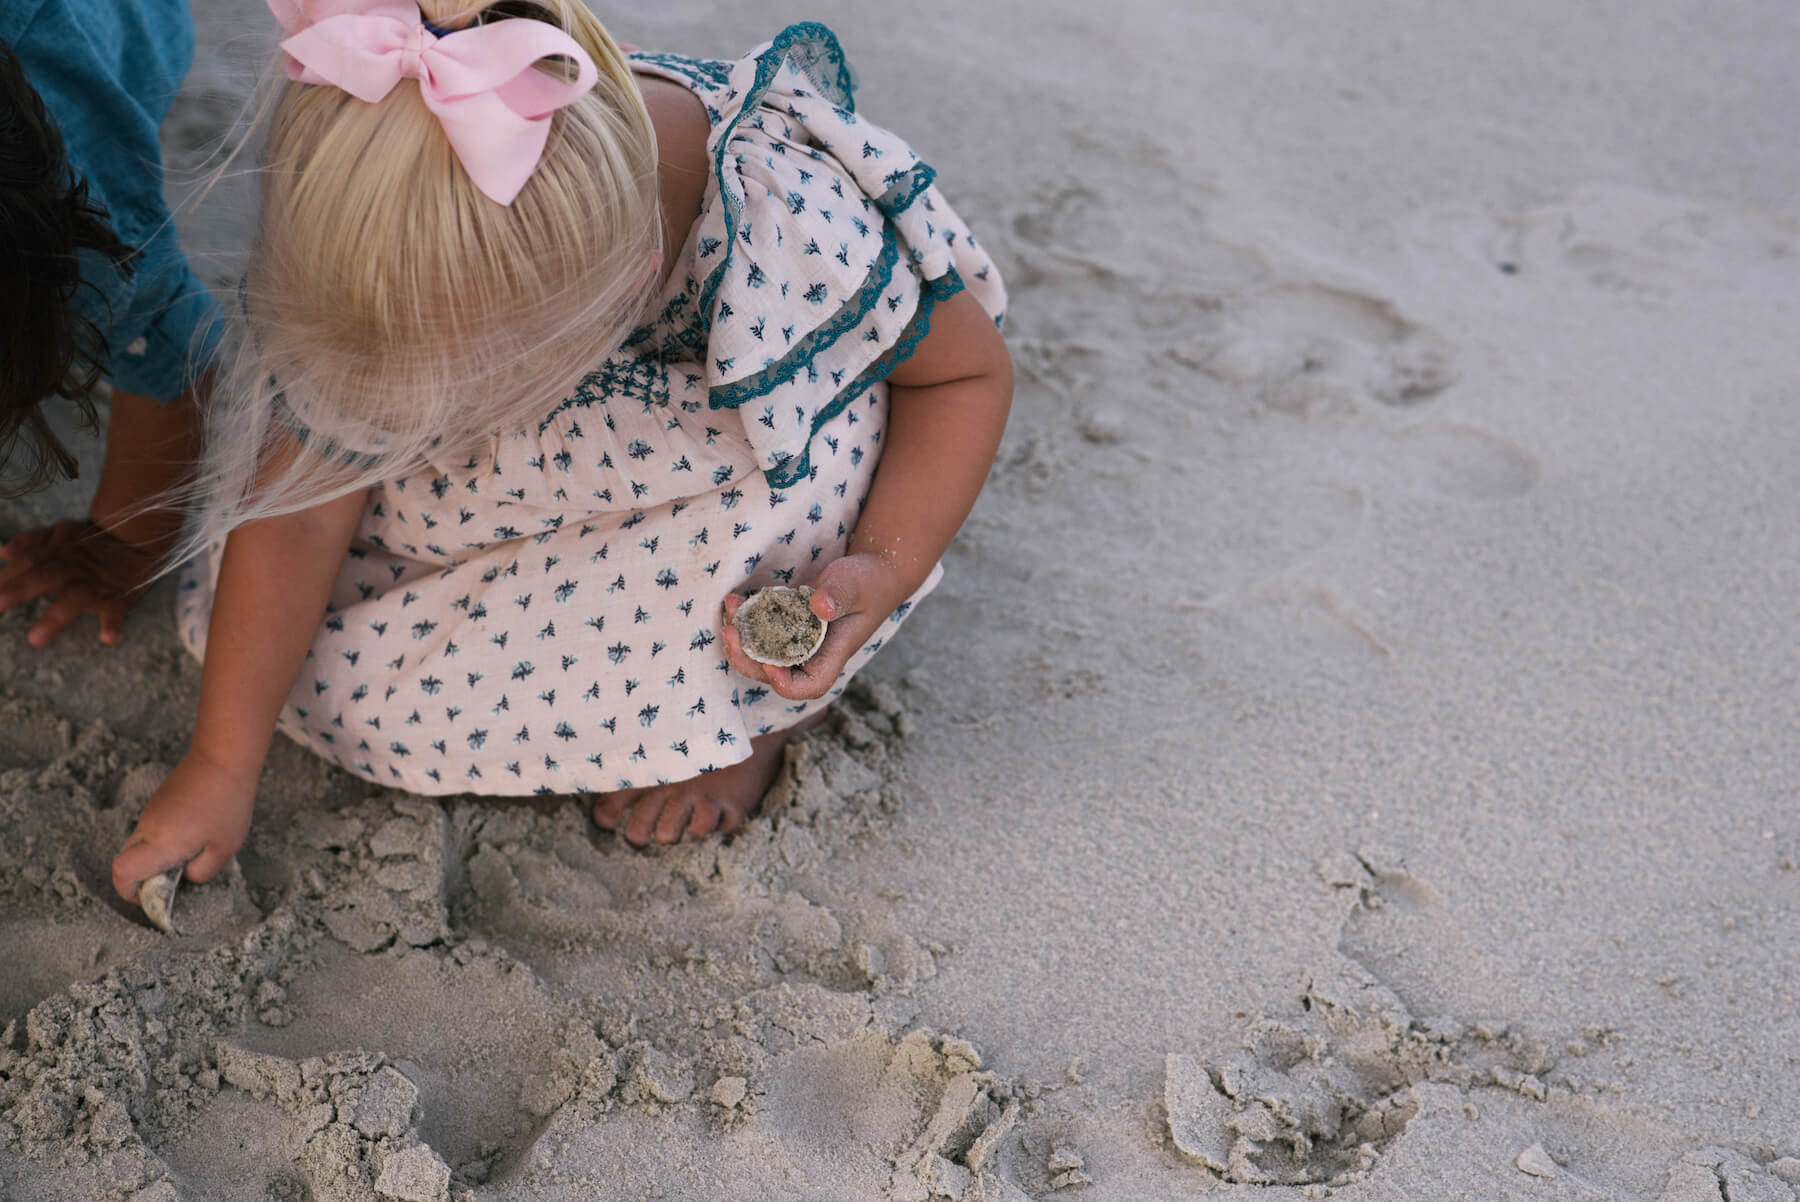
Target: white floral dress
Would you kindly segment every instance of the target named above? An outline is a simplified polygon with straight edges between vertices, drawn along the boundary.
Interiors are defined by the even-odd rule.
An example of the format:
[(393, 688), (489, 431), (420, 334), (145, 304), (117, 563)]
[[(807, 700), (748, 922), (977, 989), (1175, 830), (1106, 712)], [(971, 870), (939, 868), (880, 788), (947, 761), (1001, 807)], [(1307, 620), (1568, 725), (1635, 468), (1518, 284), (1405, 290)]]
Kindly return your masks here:
[[(848, 67), (835, 37), (821, 25), (798, 24), (737, 63), (640, 53), (634, 66), (691, 88), (708, 107), (713, 179), (654, 316), (531, 427), (495, 438), (488, 453), (431, 468), (373, 490), (323, 623), (280, 720), (280, 730), (352, 773), (422, 794), (586, 793), (675, 781), (745, 760), (751, 737), (789, 727), (829, 700), (793, 704), (730, 669), (720, 639), (724, 595), (776, 583), (803, 583), (845, 551), (879, 461), (887, 408), (885, 378), (926, 333), (934, 303), (966, 287), (998, 322), (1006, 299), (994, 266), (932, 184), (934, 173), (900, 140), (856, 115)], [(179, 628), (186, 645), (203, 655), (217, 555), (190, 564), (180, 593)], [(874, 654), (942, 573), (939, 569), (853, 656), (832, 695)]]

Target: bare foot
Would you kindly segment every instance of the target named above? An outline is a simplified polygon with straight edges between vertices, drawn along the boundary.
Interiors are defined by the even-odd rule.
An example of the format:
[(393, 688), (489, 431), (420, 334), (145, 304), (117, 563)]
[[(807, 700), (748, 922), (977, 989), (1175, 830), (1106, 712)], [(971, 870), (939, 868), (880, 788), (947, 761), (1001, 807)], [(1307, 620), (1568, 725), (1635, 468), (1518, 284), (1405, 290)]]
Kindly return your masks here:
[(668, 785), (613, 791), (602, 796), (592, 807), (592, 818), (600, 827), (620, 833), (631, 844), (642, 847), (652, 842), (672, 844), (686, 838), (733, 834), (759, 808), (782, 763), (784, 748), (791, 738), (817, 723), (817, 717), (792, 728), (751, 739), (751, 756), (740, 763)]

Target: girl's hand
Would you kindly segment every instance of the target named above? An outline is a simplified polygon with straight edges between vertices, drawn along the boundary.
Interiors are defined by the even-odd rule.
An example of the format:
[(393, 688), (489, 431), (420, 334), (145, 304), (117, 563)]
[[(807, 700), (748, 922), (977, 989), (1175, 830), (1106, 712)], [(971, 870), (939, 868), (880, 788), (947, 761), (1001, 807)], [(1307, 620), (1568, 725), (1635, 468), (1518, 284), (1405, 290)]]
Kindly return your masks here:
[(208, 881), (219, 872), (246, 840), (258, 782), (246, 779), (191, 751), (174, 769), (144, 807), (137, 826), (112, 864), (113, 883), (121, 898), (136, 904), (140, 883), (171, 868), (185, 865), (185, 878), (196, 883)]
[(823, 644), (807, 662), (792, 669), (759, 663), (746, 655), (732, 617), (747, 597), (734, 593), (725, 598), (723, 638), (729, 663), (740, 674), (770, 686), (778, 695), (791, 700), (811, 700), (823, 697), (835, 684), (850, 659), (912, 591), (905, 586), (898, 568), (888, 559), (872, 552), (847, 555), (829, 564), (811, 584), (814, 591), (809, 603), (813, 613), (830, 623)]

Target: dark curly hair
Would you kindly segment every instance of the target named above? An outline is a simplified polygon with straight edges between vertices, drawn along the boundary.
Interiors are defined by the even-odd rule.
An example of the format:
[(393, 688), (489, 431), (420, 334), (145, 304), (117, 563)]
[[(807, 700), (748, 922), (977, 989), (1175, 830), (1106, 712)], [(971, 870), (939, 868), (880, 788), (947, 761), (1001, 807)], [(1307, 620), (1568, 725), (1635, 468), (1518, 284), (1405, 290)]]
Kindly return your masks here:
[(13, 51), (0, 41), (0, 464), (6, 468), (0, 496), (19, 495), (76, 472), (75, 458), (56, 437), (42, 411), (40, 402), (53, 395), (74, 401), (88, 425), (95, 421), (89, 394), (107, 359), (106, 333), (74, 306), (83, 283), (78, 254), (85, 249), (100, 253), (128, 272), (130, 251), (117, 237), (103, 208), (90, 200), (86, 183), (75, 175), (57, 127)]

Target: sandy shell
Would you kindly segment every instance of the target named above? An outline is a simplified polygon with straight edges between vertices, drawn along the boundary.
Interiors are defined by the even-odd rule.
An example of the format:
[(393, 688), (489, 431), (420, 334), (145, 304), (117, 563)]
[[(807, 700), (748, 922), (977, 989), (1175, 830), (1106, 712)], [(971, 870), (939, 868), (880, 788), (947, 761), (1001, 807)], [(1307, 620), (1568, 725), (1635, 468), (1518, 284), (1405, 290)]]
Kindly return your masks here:
[[(794, 588), (775, 586), (762, 589), (751, 595), (736, 611), (733, 621), (742, 637), (747, 635), (745, 623), (762, 608), (785, 596), (811, 597), (813, 590), (805, 586)], [(807, 662), (823, 643), (829, 623), (813, 614), (817, 627), (816, 635), (804, 652), (795, 656), (770, 655), (752, 647), (747, 636), (742, 639), (745, 655), (758, 662), (777, 666), (792, 667)]]
[(177, 888), (182, 876), (183, 868), (177, 867), (144, 881), (140, 884), (138, 896), (139, 904), (146, 917), (154, 926), (168, 934), (179, 934), (173, 922), (173, 904)]

